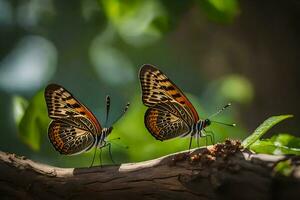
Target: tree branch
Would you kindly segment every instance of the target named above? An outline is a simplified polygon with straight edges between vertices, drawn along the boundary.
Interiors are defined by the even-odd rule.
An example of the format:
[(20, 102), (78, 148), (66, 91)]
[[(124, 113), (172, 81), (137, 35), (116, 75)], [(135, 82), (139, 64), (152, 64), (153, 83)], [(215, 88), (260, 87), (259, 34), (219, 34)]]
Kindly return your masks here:
[[(101, 167), (83, 168), (59, 168), (39, 163), (8, 153), (0, 152), (0, 189), (1, 197), (35, 199), (76, 199), (87, 198), (106, 199), (189, 199), (252, 199), (295, 199), (299, 197), (300, 185), (300, 178), (299, 157), (289, 157), (258, 154), (252, 154), (246, 150), (242, 151), (238, 142), (232, 141), (226, 141), (226, 143), (193, 150), (191, 154), (187, 152), (182, 152), (143, 162)], [(275, 174), (273, 168), (280, 160), (291, 159), (293, 167), (291, 175), (287, 177)]]

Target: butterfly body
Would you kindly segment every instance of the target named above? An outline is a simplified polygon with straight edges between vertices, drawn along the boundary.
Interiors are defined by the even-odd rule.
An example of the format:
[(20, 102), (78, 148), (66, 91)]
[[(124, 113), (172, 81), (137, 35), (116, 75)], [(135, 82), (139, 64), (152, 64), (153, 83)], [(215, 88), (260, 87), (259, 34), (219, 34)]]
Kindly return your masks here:
[(210, 120), (206, 119), (204, 120), (200, 119), (196, 110), (188, 99), (178, 87), (162, 72), (152, 65), (146, 64), (141, 67), (139, 75), (142, 89), (142, 98), (144, 105), (148, 106), (144, 119), (145, 125), (149, 132), (158, 140), (163, 141), (177, 137), (192, 136), (200, 137), (205, 135), (204, 128), (210, 125)]
[(112, 127), (108, 128), (102, 128), (100, 124), (94, 115), (81, 103), (69, 92), (61, 86), (56, 84), (49, 84), (45, 90), (45, 99), (47, 104), (48, 112), (49, 117), (52, 119), (48, 129), (48, 136), (55, 149), (60, 153), (66, 155), (75, 155), (89, 150), (93, 147), (103, 147), (106, 143), (105, 139), (112, 132)]
[(102, 129), (102, 133), (99, 135), (97, 135), (97, 143), (94, 145), (97, 146), (99, 148), (105, 147), (107, 143), (105, 139), (106, 139), (108, 135), (112, 132), (113, 128), (114, 127), (110, 127), (108, 128), (104, 128)]

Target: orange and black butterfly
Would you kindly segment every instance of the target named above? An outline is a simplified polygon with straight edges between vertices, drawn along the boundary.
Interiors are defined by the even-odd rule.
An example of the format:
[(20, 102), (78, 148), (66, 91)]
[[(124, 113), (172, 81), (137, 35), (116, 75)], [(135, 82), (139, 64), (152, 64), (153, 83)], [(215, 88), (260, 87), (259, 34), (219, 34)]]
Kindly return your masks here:
[[(60, 85), (54, 84), (49, 84), (45, 90), (45, 98), (48, 110), (48, 115), (52, 120), (48, 129), (48, 136), (55, 149), (60, 153), (66, 155), (75, 155), (89, 150), (93, 147), (99, 147), (100, 149), (108, 145), (110, 153), (110, 143), (106, 141), (106, 137), (111, 133), (113, 127), (103, 128), (91, 111), (76, 99), (73, 95)], [(110, 99), (107, 95), (106, 102), (107, 110), (106, 117), (106, 121), (107, 123), (110, 105)], [(125, 108), (123, 114), (125, 113), (129, 106), (129, 102)]]
[[(210, 136), (212, 141), (213, 134), (205, 134), (205, 128), (211, 124), (211, 119), (200, 119), (196, 110), (188, 99), (183, 93), (165, 74), (155, 67), (145, 63), (140, 70), (139, 75), (142, 91), (142, 100), (144, 105), (148, 107), (144, 119), (145, 125), (148, 130), (156, 139), (161, 141), (166, 140), (180, 136), (182, 137), (187, 136), (191, 136), (189, 147), (190, 150), (192, 142), (192, 137), (196, 136), (199, 142), (199, 137)], [(228, 104), (215, 114), (219, 113), (231, 104)], [(235, 126), (233, 123), (231, 126)]]

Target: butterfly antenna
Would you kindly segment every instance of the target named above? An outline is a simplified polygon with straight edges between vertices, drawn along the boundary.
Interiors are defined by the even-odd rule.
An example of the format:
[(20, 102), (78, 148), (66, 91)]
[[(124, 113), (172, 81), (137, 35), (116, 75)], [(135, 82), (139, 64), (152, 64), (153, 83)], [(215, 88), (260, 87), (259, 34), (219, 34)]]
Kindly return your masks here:
[(113, 123), (113, 124), (117, 122), (126, 112), (128, 109), (130, 105), (130, 103), (128, 102), (125, 107), (123, 111), (117, 119), (116, 117), (116, 119)]
[(231, 106), (231, 103), (229, 103), (215, 113), (211, 115), (208, 119), (209, 119), (219, 114), (223, 111), (230, 106)]
[(106, 116), (105, 123), (105, 127), (107, 127), (108, 117), (109, 117), (110, 105), (110, 97), (108, 94), (106, 97)]
[(224, 125), (234, 127), (237, 125), (235, 123), (231, 124), (221, 122), (209, 120), (212, 122)]

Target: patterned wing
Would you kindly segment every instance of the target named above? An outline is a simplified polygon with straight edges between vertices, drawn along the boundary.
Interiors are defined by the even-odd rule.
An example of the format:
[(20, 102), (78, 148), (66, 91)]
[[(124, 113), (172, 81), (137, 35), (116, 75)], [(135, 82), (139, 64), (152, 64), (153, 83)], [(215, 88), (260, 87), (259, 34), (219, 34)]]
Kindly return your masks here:
[(48, 114), (51, 119), (58, 120), (58, 119), (63, 120), (70, 122), (74, 122), (75, 123), (85, 130), (89, 130), (92, 134), (97, 134), (101, 133), (102, 128), (96, 118), (86, 107), (73, 97), (73, 95), (61, 86), (54, 84), (49, 84), (45, 90), (45, 97), (48, 109)]
[(170, 101), (171, 102), (175, 101), (179, 103), (185, 110), (189, 117), (183, 120), (190, 121), (187, 123), (192, 124), (198, 121), (199, 117), (197, 112), (193, 106), (187, 98), (177, 86), (170, 80), (161, 71), (157, 69), (153, 66), (148, 64), (142, 66), (140, 70), (139, 77), (141, 82), (142, 90), (142, 99), (144, 104), (149, 107), (155, 106), (158, 103)]
[(190, 133), (190, 127), (186, 121), (184, 121), (182, 117), (179, 108), (180, 110), (180, 105), (177, 103), (173, 103), (167, 102), (165, 103), (161, 103), (154, 106), (148, 109), (146, 112), (144, 121), (147, 128), (150, 133), (157, 139), (162, 141), (165, 140), (180, 136), (184, 136)]
[(51, 142), (57, 151), (63, 154), (69, 155), (78, 154), (89, 149), (95, 145), (97, 135), (101, 133), (102, 128), (96, 118), (86, 107), (73, 97), (73, 95), (61, 86), (54, 84), (49, 84), (45, 90), (45, 97), (48, 109), (48, 113), (49, 117), (53, 120), (50, 125), (48, 131), (48, 135)]
[(72, 125), (63, 121), (59, 120), (55, 120), (51, 122), (51, 123), (48, 130), (48, 136), (49, 138), (56, 150), (62, 154), (69, 155), (74, 155), (88, 150), (92, 147), (93, 147), (96, 140), (92, 133), (90, 131), (79, 128), (74, 124), (75, 125)]

